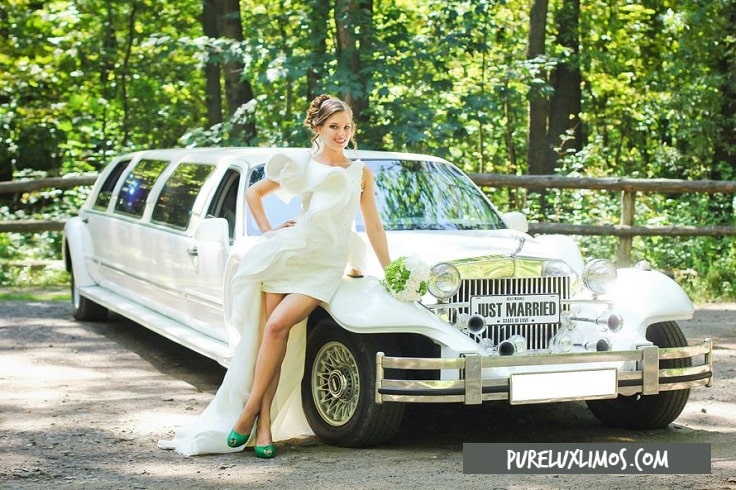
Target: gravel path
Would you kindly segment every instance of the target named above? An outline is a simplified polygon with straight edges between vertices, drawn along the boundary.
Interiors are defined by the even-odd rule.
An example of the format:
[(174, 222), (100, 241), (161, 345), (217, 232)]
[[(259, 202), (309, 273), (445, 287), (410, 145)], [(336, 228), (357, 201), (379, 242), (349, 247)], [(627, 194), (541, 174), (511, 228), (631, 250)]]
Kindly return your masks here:
[[(717, 381), (712, 388), (695, 389), (682, 416), (666, 430), (635, 432), (600, 427), (582, 403), (513, 407), (501, 404), (479, 407), (437, 406), (411, 406), (399, 437), (386, 447), (359, 450), (330, 447), (312, 438), (281, 445), (278, 458), (267, 461), (257, 460), (251, 453), (184, 458), (172, 452), (157, 449), (156, 440), (167, 437), (201, 411), (211, 399), (225, 371), (221, 367), (118, 317), (100, 324), (73, 322), (66, 301), (1, 301), (0, 317), (0, 488), (64, 489), (86, 487), (91, 489), (236, 488), (409, 488), (602, 489), (647, 486), (653, 488), (736, 488), (736, 305), (706, 305), (699, 307), (694, 320), (680, 324), (690, 339), (714, 338)], [(659, 443), (710, 442), (712, 450), (711, 475), (463, 475), (462, 442), (616, 442)]]

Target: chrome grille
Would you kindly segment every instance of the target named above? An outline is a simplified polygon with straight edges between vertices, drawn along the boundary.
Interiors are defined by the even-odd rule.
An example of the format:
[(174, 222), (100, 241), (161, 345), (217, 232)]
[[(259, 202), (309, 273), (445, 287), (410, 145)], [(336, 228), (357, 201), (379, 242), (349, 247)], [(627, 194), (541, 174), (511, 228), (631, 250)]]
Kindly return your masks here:
[[(457, 306), (450, 311), (450, 319), (452, 323), (456, 322), (457, 316), (464, 313), (470, 314), (470, 297), (477, 297), (540, 294), (559, 294), (561, 300), (570, 298), (570, 278), (566, 276), (545, 277), (508, 278), (498, 279), (473, 279), (463, 280), (460, 289), (448, 302)], [(549, 340), (559, 331), (559, 323), (503, 325), (489, 325), (485, 332), (478, 334), (467, 332), (469, 336), (479, 342), (484, 338), (490, 339), (496, 346), (502, 341), (516, 334), (524, 336), (527, 340), (527, 349), (535, 350), (548, 348)], [(563, 311), (567, 308), (563, 303), (560, 307)]]

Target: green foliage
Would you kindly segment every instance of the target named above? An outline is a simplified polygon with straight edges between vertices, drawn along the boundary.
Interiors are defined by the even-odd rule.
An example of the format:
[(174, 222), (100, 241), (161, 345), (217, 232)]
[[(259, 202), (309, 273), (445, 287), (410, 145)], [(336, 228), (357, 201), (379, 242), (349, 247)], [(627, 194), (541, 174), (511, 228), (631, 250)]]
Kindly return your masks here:
[[(244, 122), (255, 122), (259, 145), (305, 146), (310, 135), (301, 121), (311, 93), (366, 96), (369, 104), (358, 128), (359, 148), (425, 152), (444, 156), (469, 172), (525, 173), (529, 96), (552, 96), (547, 76), (560, 61), (579, 65), (584, 78), (581, 120), (585, 139), (583, 150), (572, 154), (558, 147), (560, 175), (735, 179), (736, 148), (730, 148), (735, 126), (723, 90), (733, 81), (734, 5), (731, 1), (662, 0), (645, 2), (591, 0), (581, 6), (579, 56), (574, 59), (556, 41), (555, 24), (548, 22), (546, 57), (526, 59), (530, 2), (518, 0), (385, 0), (373, 3), (372, 20), (365, 16), (340, 18), (362, 35), (358, 54), (363, 71), (353, 74), (338, 62), (336, 17), (332, 3), (315, 0), (288, 0), (266, 4), (260, 0), (240, 0), (244, 41), (203, 36), (201, 0), (53, 1), (11, 0), (0, 9), (0, 179), (36, 174), (51, 175), (99, 170), (114, 153), (149, 147), (243, 144), (235, 129)], [(734, 297), (733, 280), (729, 278), (736, 256), (730, 241), (702, 238), (683, 240), (651, 237), (634, 239), (634, 254), (682, 278), (690, 292)], [(542, 208), (537, 194), (502, 189), (492, 197), (500, 207), (527, 211), (530, 220), (599, 224), (618, 223), (619, 195), (585, 191), (547, 191)], [(637, 195), (637, 224), (734, 225), (733, 196)], [(233, 115), (210, 127), (207, 123), (204, 68), (233, 60), (241, 62), (256, 96)], [(0, 197), (0, 219), (65, 217), (74, 213), (88, 189)], [(0, 259), (59, 257), (59, 234), (0, 235)], [(612, 237), (587, 237), (580, 240), (586, 254), (614, 257), (617, 242)], [(549, 1), (550, 21), (563, 2)], [(723, 149), (727, 157), (714, 158), (715, 148)]]
[[(33, 286), (63, 284), (68, 283), (68, 275), (59, 262), (47, 267), (38, 267), (31, 265), (61, 258), (62, 232), (47, 231), (32, 233), (0, 233), (0, 286)], [(61, 220), (75, 215), (89, 194), (91, 187), (79, 187), (64, 190), (54, 189), (26, 193), (19, 196), (13, 206), (0, 206), (0, 221), (25, 220)], [(34, 172), (26, 171), (18, 173), (17, 177), (30, 177), (41, 178), (47, 176), (45, 172)]]
[(193, 0), (163, 4), (150, 0), (131, 2), (105, 2), (97, 0), (87, 0), (78, 2), (44, 2), (12, 1), (3, 13), (5, 27), (0, 33), (0, 119), (3, 128), (0, 157), (5, 159), (0, 164), (13, 165), (16, 170), (24, 168), (45, 169), (59, 173), (100, 168), (111, 154), (135, 147), (174, 145), (186, 126), (201, 120), (202, 75), (191, 55), (181, 49), (175, 39), (198, 26), (196, 8), (200, 3)]
[[(736, 301), (736, 277), (733, 273), (736, 265), (736, 247), (731, 239), (700, 237), (635, 237), (632, 246), (632, 262), (648, 260), (654, 268), (672, 274), (694, 301)], [(538, 200), (530, 193), (526, 198), (524, 211), (530, 221), (607, 225), (617, 224), (620, 219), (620, 197), (619, 193), (573, 189), (569, 190), (550, 189), (544, 195), (546, 206), (543, 211)], [(707, 194), (680, 194), (638, 193), (636, 197), (636, 226), (714, 226), (723, 224), (720, 215), (712, 212), (711, 199)], [(589, 146), (579, 153), (565, 158), (559, 173), (571, 177), (586, 175), (603, 176), (603, 171), (592, 171), (604, 167), (605, 157), (601, 155), (600, 147)], [(612, 236), (587, 236), (577, 237), (583, 256), (589, 259), (599, 257), (615, 260), (617, 255), (617, 238)], [(735, 225), (731, 219), (730, 226)]]

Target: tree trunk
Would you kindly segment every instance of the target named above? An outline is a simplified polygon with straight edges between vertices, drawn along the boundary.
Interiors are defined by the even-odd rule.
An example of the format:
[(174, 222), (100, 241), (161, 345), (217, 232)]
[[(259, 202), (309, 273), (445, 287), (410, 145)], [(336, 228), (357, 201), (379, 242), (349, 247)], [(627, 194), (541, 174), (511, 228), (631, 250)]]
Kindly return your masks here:
[[(547, 98), (541, 93), (541, 87), (536, 87), (531, 90), (529, 106), (528, 137), (528, 148), (527, 152), (528, 170), (529, 174), (546, 174), (544, 166), (547, 151), (546, 144), (548, 108)], [(545, 55), (546, 18), (548, 7), (548, 0), (532, 0), (527, 55), (528, 60)], [(538, 78), (546, 82), (546, 73), (542, 72), (538, 74)]]
[[(208, 60), (205, 66), (205, 75), (206, 87), (205, 98), (207, 113), (207, 123), (209, 127), (222, 122), (222, 114), (221, 73), (219, 64)], [(217, 22), (217, 11), (216, 0), (203, 0), (202, 5), (202, 23), (204, 36), (215, 39), (219, 37)]]
[(366, 65), (360, 55), (361, 51), (369, 55), (373, 48), (373, 30), (372, 26), (373, 6), (373, 0), (336, 0), (335, 7), (336, 33), (337, 40), (336, 47), (338, 62), (338, 76), (341, 77), (340, 83), (343, 88), (341, 96), (352, 108), (357, 125), (367, 122), (368, 117), (367, 112), (369, 101), (368, 97), (371, 85), (370, 67)]
[[(115, 98), (117, 82), (111, 78), (111, 72), (114, 76), (114, 69), (116, 62), (118, 45), (117, 47), (114, 5), (110, 2), (106, 2), (105, 5), (106, 10), (105, 15), (105, 19), (101, 26), (103, 30), (102, 35), (102, 48), (99, 60), (99, 77), (102, 97), (106, 100), (112, 101)], [(108, 134), (108, 128), (109, 104), (104, 104), (100, 123), (101, 129), (101, 139), (104, 150), (109, 150), (114, 146)]]
[(132, 53), (133, 46), (135, 42), (136, 32), (135, 26), (137, 14), (138, 3), (134, 2), (128, 15), (128, 28), (124, 56), (122, 65), (119, 70), (118, 82), (120, 87), (121, 95), (121, 103), (123, 111), (122, 131), (123, 135), (122, 142), (125, 147), (130, 143), (130, 106), (127, 83), (130, 70), (130, 60)]
[(315, 97), (324, 91), (321, 85), (322, 74), (324, 71), (327, 48), (327, 31), (326, 27), (329, 22), (329, 15), (331, 8), (329, 3), (322, 0), (311, 0), (309, 3), (311, 10), (309, 17), (309, 26), (310, 66), (307, 71), (307, 105)]
[[(709, 178), (716, 180), (725, 180), (732, 179), (736, 168), (736, 130), (734, 123), (736, 119), (736, 47), (732, 42), (719, 51), (721, 55), (716, 68), (722, 81), (720, 88), (721, 98), (720, 119), (721, 123), (714, 144), (713, 162)], [(713, 195), (709, 202), (709, 208), (718, 224), (727, 224), (733, 222), (734, 210), (734, 203), (733, 196), (723, 195), (719, 196)], [(728, 31), (723, 33), (725, 39), (733, 39), (736, 34), (736, 5), (729, 3), (724, 13), (730, 20), (727, 24)]]
[[(232, 58), (223, 63), (223, 72), (228, 115), (232, 117), (240, 107), (255, 98), (251, 84), (244, 76), (244, 63), (238, 59)], [(239, 0), (219, 0), (219, 18), (218, 29), (222, 36), (239, 42), (243, 42), (243, 34)], [(240, 144), (254, 144), (256, 140), (255, 117), (249, 117), (246, 121), (241, 120), (234, 123), (230, 137), (231, 143)]]
[(557, 162), (561, 155), (570, 150), (580, 151), (582, 144), (582, 130), (579, 117), (581, 109), (581, 84), (582, 78), (579, 65), (579, 30), (580, 0), (564, 0), (561, 8), (557, 13), (558, 35), (558, 43), (571, 53), (568, 58), (561, 63), (555, 68), (552, 78), (554, 90), (550, 103), (547, 140), (547, 155), (545, 167), (545, 173), (552, 174), (557, 167)]
[(13, 178), (13, 170), (11, 160), (5, 153), (4, 149), (0, 149), (0, 154), (2, 157), (0, 161), (0, 182), (7, 181), (11, 181)]

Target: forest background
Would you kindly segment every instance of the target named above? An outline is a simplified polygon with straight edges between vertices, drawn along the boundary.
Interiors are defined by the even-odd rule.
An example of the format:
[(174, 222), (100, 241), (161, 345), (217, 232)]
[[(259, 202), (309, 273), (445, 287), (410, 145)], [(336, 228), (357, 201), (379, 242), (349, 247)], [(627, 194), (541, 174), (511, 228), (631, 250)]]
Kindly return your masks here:
[[(420, 152), (444, 156), (468, 172), (733, 180), (736, 173), (736, 0), (356, 0), (117, 0), (0, 0), (0, 180), (98, 171), (114, 155), (130, 150), (170, 146), (249, 145), (306, 146), (309, 135), (301, 120), (311, 97), (326, 92), (345, 98), (355, 110), (359, 148)], [(657, 268), (670, 270), (696, 301), (736, 299), (736, 244), (725, 238), (638, 237), (634, 240), (633, 259), (647, 259)], [(487, 189), (491, 198), (502, 209), (524, 211), (531, 221), (600, 224), (617, 224), (620, 204), (617, 193), (553, 189), (541, 194), (509, 189)], [(732, 195), (638, 195), (636, 221), (638, 225), (734, 225), (734, 200)], [(0, 220), (65, 218), (76, 213), (90, 188), (0, 196)], [(18, 259), (60, 259), (60, 232), (28, 234), (0, 233), (0, 260), (6, 264)], [(0, 285), (69, 281), (63, 271), (29, 275), (29, 268), (0, 267)], [(578, 237), (586, 256), (615, 257), (615, 237)]]

